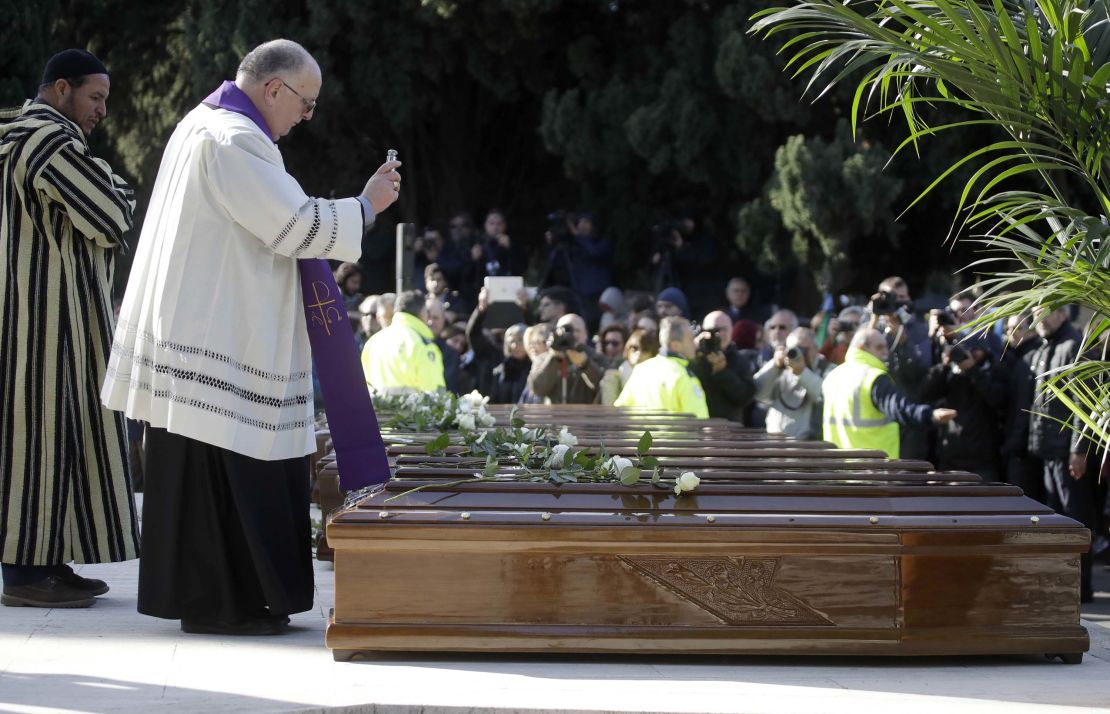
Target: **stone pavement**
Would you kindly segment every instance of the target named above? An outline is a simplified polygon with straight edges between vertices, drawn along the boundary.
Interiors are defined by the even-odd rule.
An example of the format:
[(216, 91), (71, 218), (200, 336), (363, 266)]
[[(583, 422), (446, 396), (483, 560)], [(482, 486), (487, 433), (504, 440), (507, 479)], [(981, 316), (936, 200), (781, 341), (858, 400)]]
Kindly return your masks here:
[(1098, 600), (1083, 612), (1093, 645), (1081, 665), (1071, 666), (1034, 657), (864, 658), (770, 657), (657, 658), (549, 656), (386, 656), (370, 661), (335, 663), (322, 641), (327, 611), (334, 599), (331, 564), (317, 563), (317, 609), (292, 618), (293, 632), (281, 637), (253, 638), (184, 635), (175, 623), (136, 614), (137, 562), (80, 567), (83, 574), (108, 580), (113, 590), (89, 610), (0, 608), (0, 712), (43, 714), (47, 712), (379, 712), (464, 713), (493, 711), (564, 712), (740, 712), (756, 714), (799, 712), (995, 713), (1110, 711), (1110, 574), (1097, 565)]

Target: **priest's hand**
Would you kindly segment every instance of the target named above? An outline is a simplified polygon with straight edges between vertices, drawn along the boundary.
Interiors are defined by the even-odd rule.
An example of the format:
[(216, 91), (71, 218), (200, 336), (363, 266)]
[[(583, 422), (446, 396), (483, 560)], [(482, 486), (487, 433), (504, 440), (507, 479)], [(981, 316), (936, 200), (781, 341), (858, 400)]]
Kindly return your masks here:
[(383, 164), (368, 181), (363, 190), (362, 194), (370, 203), (376, 215), (380, 214), (395, 202), (398, 198), (401, 179), (401, 175), (396, 171), (402, 164), (397, 161), (391, 161)]

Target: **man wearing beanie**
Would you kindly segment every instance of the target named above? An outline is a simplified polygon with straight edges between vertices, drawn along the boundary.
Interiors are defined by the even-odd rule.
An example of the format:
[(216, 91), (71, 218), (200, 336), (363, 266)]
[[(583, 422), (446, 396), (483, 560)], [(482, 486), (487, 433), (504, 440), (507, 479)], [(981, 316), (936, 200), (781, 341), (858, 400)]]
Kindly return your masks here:
[(114, 322), (111, 293), (115, 261), (132, 222), (132, 192), (104, 161), (91, 156), (86, 138), (105, 116), (110, 84), (107, 69), (93, 54), (72, 48), (55, 55), (47, 63), (36, 98), (0, 114), (0, 257), (0, 296), (4, 306), (0, 318), (0, 462), (0, 559), (3, 575), (2, 604), (9, 606), (86, 608), (109, 589), (103, 581), (79, 577), (67, 564), (121, 561), (137, 557), (137, 531), (128, 466), (124, 419), (101, 406), (96, 394), (105, 370)]

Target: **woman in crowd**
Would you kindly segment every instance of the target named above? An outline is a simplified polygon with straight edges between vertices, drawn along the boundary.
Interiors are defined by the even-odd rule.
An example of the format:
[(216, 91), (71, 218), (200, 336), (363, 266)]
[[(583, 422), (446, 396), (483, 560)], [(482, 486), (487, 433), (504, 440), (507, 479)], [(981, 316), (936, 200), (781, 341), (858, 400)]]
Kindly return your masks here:
[(624, 359), (624, 350), (629, 330), (621, 323), (612, 323), (600, 331), (596, 348), (597, 352), (603, 356), (607, 367), (615, 368), (619, 366)]
[(489, 395), (491, 404), (513, 404), (519, 401), (526, 386), (531, 364), (525, 345), (526, 327), (522, 322), (507, 328), (504, 335), (503, 350), (503, 361), (493, 369)]
[(624, 361), (616, 368), (607, 370), (601, 381), (599, 392), (599, 399), (601, 403), (609, 405), (613, 404), (630, 377), (635, 366), (657, 355), (659, 351), (659, 344), (656, 332), (640, 329), (635, 329), (627, 340), (624, 347)]

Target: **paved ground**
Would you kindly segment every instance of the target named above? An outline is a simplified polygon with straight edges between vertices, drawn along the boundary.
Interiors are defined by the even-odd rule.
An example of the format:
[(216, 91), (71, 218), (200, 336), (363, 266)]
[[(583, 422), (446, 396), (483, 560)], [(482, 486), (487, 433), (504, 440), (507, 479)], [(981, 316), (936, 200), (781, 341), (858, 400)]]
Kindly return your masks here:
[(317, 564), (318, 609), (293, 617), (294, 633), (276, 638), (205, 637), (181, 634), (175, 623), (141, 616), (135, 612), (136, 562), (82, 567), (80, 572), (109, 581), (113, 590), (90, 610), (0, 608), (0, 711), (39, 714), (47, 712), (250, 712), (391, 711), (431, 713), (499, 711), (616, 712), (806, 712), (955, 713), (1110, 712), (1110, 574), (1097, 565), (1097, 602), (1083, 610), (1093, 647), (1080, 666), (1047, 663), (1035, 658), (929, 658), (923, 659), (730, 657), (680, 660), (522, 656), (388, 657), (368, 662), (336, 663), (322, 643), (326, 612), (333, 600), (333, 575), (328, 564)]

